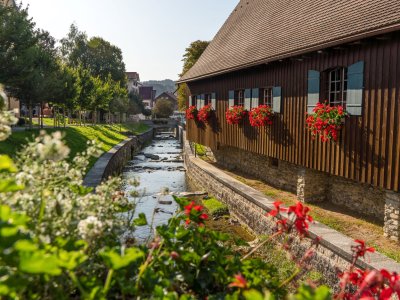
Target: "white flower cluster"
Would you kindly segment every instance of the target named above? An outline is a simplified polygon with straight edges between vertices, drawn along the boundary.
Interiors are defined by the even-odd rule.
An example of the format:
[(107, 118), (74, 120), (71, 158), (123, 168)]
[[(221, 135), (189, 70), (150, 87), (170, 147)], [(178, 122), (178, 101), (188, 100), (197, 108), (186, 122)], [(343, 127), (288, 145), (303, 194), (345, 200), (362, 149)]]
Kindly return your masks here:
[(91, 240), (101, 235), (102, 233), (103, 226), (102, 222), (97, 219), (98, 218), (94, 216), (90, 216), (85, 219), (80, 221), (78, 225), (78, 231), (80, 236), (85, 240)]
[(65, 159), (68, 157), (70, 150), (64, 143), (62, 140), (62, 135), (59, 131), (52, 133), (52, 136), (46, 135), (46, 131), (41, 131), (40, 135), (35, 139), (36, 145), (36, 152), (38, 156), (41, 160), (45, 160), (60, 161)]
[[(16, 124), (18, 120), (17, 119), (12, 112), (4, 111), (1, 109), (0, 112), (0, 141), (6, 140), (10, 135), (11, 134), (11, 130), (10, 126)], [(7, 97), (3, 90), (2, 86), (0, 86), (0, 108), (4, 107), (6, 102), (7, 102)]]
[[(19, 153), (16, 163), (18, 170), (16, 177), (18, 183), (25, 186), (24, 190), (9, 194), (0, 194), (0, 202), (9, 205), (17, 210), (26, 212), (36, 227), (37, 232), (44, 241), (53, 241), (59, 237), (77, 239), (85, 238), (94, 249), (99, 249), (107, 245), (107, 239), (118, 240), (120, 235), (126, 230), (127, 222), (117, 214), (124, 208), (129, 207), (128, 199), (118, 191), (121, 185), (121, 180), (117, 178), (111, 179), (96, 188), (96, 192), (91, 192), (81, 187), (84, 175), (89, 162), (90, 155), (100, 155), (99, 147), (91, 142), (85, 153), (75, 156), (71, 164), (65, 160), (70, 150), (62, 141), (60, 132), (50, 135), (42, 133), (39, 137), (29, 144)], [(40, 208), (44, 206), (44, 214), (40, 217)], [(101, 234), (101, 238), (93, 238)]]

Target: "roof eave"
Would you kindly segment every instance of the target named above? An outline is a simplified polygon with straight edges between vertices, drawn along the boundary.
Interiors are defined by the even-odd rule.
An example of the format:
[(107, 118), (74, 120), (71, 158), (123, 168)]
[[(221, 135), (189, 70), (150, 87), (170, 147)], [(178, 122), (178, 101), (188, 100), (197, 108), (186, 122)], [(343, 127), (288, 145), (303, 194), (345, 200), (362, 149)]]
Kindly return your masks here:
[(398, 24), (393, 24), (388, 26), (373, 30), (346, 37), (332, 41), (323, 43), (300, 49), (290, 52), (281, 54), (277, 56), (272, 57), (233, 67), (215, 72), (209, 73), (202, 75), (185, 79), (179, 79), (176, 84), (191, 82), (232, 72), (236, 71), (279, 60), (295, 56), (336, 46), (375, 36), (400, 30), (400, 23)]

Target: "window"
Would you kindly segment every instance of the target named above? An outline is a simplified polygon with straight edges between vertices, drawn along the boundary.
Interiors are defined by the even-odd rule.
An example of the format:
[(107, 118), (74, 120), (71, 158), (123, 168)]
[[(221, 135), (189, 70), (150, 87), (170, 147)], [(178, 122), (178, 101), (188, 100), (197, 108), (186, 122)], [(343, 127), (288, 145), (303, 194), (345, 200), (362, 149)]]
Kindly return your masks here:
[(339, 105), (345, 107), (346, 103), (347, 93), (347, 68), (339, 67), (341, 68), (336, 68), (332, 70), (328, 71), (328, 87), (327, 89), (328, 93), (327, 97), (329, 101), (330, 105), (334, 106)]
[(235, 105), (244, 106), (244, 90), (238, 90), (236, 93)]
[(270, 107), (272, 107), (273, 101), (273, 89), (272, 87), (268, 87), (263, 89), (262, 88), (261, 99), (260, 104), (263, 105), (267, 105)]

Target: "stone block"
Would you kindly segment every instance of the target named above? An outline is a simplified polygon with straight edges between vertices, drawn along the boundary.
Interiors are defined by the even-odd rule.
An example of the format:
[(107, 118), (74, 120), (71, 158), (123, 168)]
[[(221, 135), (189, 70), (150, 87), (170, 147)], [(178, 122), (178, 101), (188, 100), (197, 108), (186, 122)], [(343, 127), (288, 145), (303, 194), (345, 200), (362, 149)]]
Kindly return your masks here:
[(387, 191), (385, 197), (386, 203), (385, 201), (385, 206), (384, 215), (385, 213), (384, 222), (384, 235), (392, 240), (399, 241), (400, 231), (400, 222), (399, 224), (400, 216), (400, 193), (391, 192)]

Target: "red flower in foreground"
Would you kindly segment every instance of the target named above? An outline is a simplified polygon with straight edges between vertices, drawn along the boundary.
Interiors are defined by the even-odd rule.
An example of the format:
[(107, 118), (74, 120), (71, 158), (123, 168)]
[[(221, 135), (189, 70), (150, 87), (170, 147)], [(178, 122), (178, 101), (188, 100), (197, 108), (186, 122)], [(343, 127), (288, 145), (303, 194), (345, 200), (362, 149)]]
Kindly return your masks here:
[(376, 250), (372, 247), (366, 247), (366, 245), (364, 241), (360, 240), (355, 240), (355, 242), (359, 245), (352, 246), (351, 248), (356, 258), (361, 257), (363, 257), (364, 258), (366, 253), (369, 252), (373, 253)]
[(274, 205), (276, 209), (274, 210), (272, 210), (268, 213), (266, 214), (274, 217), (275, 217), (280, 214), (281, 210), (283, 212), (287, 211), (287, 208), (282, 208), (280, 207), (283, 203), (279, 201), (276, 201), (272, 204)]
[(301, 236), (307, 235), (309, 226), (308, 223), (313, 221), (313, 218), (308, 214), (310, 210), (309, 207), (305, 206), (300, 202), (297, 202), (297, 204), (289, 207), (288, 212), (289, 214), (294, 213), (295, 217), (294, 224), (297, 231)]
[(383, 269), (381, 271), (382, 276), (388, 281), (388, 283), (383, 289), (381, 292), (380, 297), (381, 300), (387, 300), (391, 299), (392, 294), (396, 293), (398, 297), (399, 300), (400, 298), (400, 275), (394, 272), (390, 274), (387, 270)]
[(240, 274), (238, 274), (234, 276), (235, 278), (232, 283), (229, 284), (229, 287), (236, 287), (244, 289), (248, 288), (247, 287), (247, 282), (245, 278), (239, 273)]
[(196, 223), (201, 226), (204, 225), (203, 221), (208, 219), (208, 215), (202, 212), (204, 208), (204, 207), (200, 205), (196, 205), (194, 201), (192, 201), (192, 202), (185, 206), (184, 209), (185, 214), (187, 217), (185, 221), (186, 225), (189, 225), (192, 221)]

